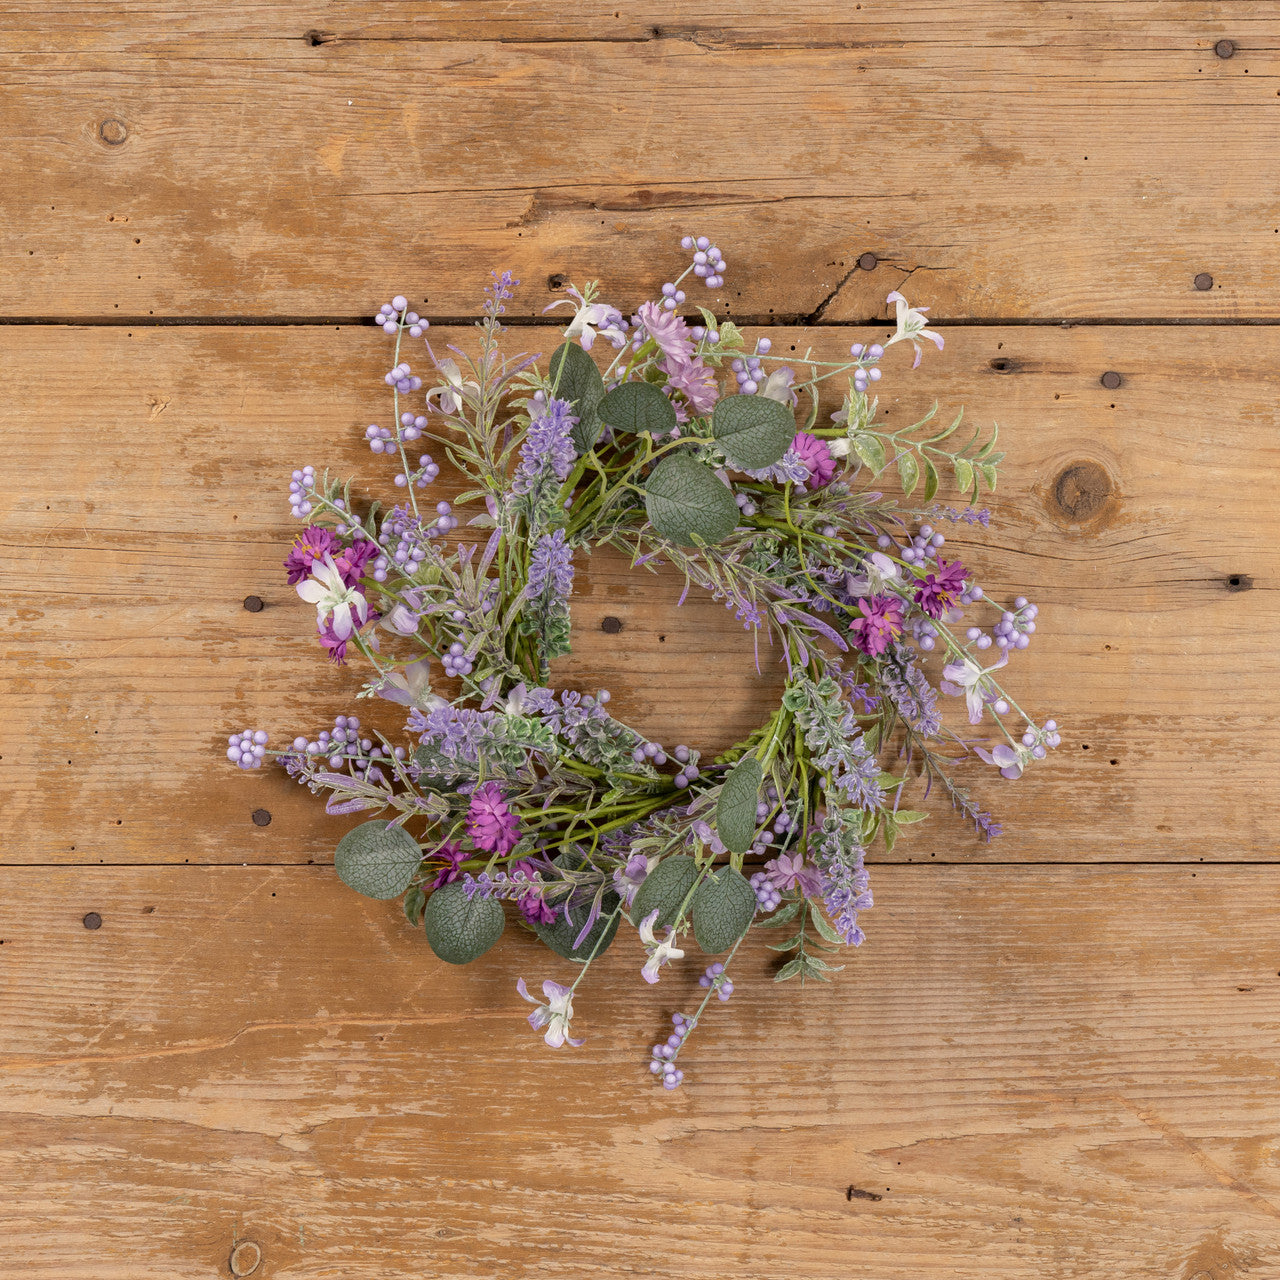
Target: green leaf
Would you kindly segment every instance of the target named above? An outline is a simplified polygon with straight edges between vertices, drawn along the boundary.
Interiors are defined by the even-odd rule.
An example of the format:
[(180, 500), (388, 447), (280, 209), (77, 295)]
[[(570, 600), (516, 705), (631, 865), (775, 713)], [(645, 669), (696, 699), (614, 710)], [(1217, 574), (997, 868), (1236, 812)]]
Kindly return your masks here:
[(923, 499), (926, 503), (932, 501), (936, 494), (939, 486), (939, 476), (936, 468), (931, 460), (925, 457), (924, 462), (925, 485)]
[(466, 964), (480, 957), (498, 941), (506, 922), (501, 902), (477, 896), (469, 899), (462, 881), (455, 881), (435, 890), (426, 903), (423, 924), (427, 939), (432, 949), (439, 958), (451, 964)]
[(843, 940), (826, 918), (819, 908), (811, 903), (809, 913), (809, 917), (820, 936), (828, 942), (837, 945), (843, 945)]
[(682, 452), (665, 458), (655, 467), (646, 484), (645, 505), (650, 521), (659, 533), (675, 542), (689, 546), (696, 545), (696, 538), (708, 544), (718, 543), (731, 533), (739, 521), (739, 511), (731, 491), (708, 466)]
[(374, 899), (392, 899), (405, 891), (422, 861), (422, 852), (417, 842), (402, 827), (391, 825), (381, 819), (360, 824), (341, 839), (335, 853), (335, 867), (341, 879), (357, 892)]
[(426, 896), (423, 886), (414, 886), (406, 894), (402, 904), (405, 916), (409, 923), (416, 927), (420, 922), (421, 914), (425, 904)]
[(761, 395), (733, 395), (724, 397), (716, 403), (712, 417), (712, 434), (720, 445), (731, 465), (743, 470), (757, 470), (770, 466), (783, 456), (796, 435), (795, 418), (790, 408), (777, 401)]
[(652, 911), (659, 911), (654, 927), (670, 927), (676, 923), (676, 917), (698, 878), (698, 869), (695, 860), (687, 855), (674, 855), (664, 859), (653, 869), (639, 887), (631, 906), (631, 920), (638, 926)]
[(851, 445), (861, 460), (877, 474), (883, 471), (886, 465), (886, 453), (882, 442), (877, 437), (870, 435), (856, 434), (851, 439)]
[(658, 387), (648, 382), (636, 381), (623, 384), (606, 393), (599, 402), (597, 409), (601, 421), (619, 431), (638, 433), (666, 434), (678, 425), (674, 407)]
[(704, 877), (694, 896), (691, 909), (694, 936), (703, 952), (709, 955), (719, 954), (728, 950), (747, 932), (757, 909), (756, 894), (745, 877), (731, 866)]
[(903, 826), (913, 824), (925, 820), (929, 816), (927, 812), (910, 810), (903, 810), (899, 809), (894, 815), (899, 826)]
[(997, 485), (997, 467), (989, 463), (980, 464), (980, 470), (989, 490), (995, 492)]
[(578, 454), (587, 454), (598, 438), (602, 429), (596, 409), (604, 393), (604, 381), (593, 359), (575, 341), (565, 341), (553, 354), (550, 361), (550, 375), (555, 398), (569, 400), (573, 405), (573, 411), (579, 420), (571, 434)]
[(568, 921), (561, 910), (557, 909), (555, 922), (549, 924), (534, 922), (532, 926), (539, 939), (550, 949), (563, 958), (584, 963), (593, 957), (602, 954), (612, 944), (620, 923), (620, 914), (612, 915), (618, 904), (617, 895), (610, 893), (603, 896), (601, 913), (579, 947), (575, 948), (574, 943), (581, 931), (589, 913), (589, 903), (583, 903), (570, 908)]
[(764, 928), (779, 927), (790, 922), (795, 918), (804, 900), (797, 898), (780, 906), (776, 911), (758, 924), (756, 928)]
[(914, 456), (908, 452), (903, 452), (897, 457), (897, 462), (903, 493), (909, 496), (917, 486), (919, 479), (919, 468)]
[(965, 459), (957, 457), (952, 459), (952, 465), (956, 478), (957, 484), (961, 492), (967, 492), (972, 489), (974, 474), (973, 464)]
[(716, 808), (716, 825), (719, 838), (731, 853), (745, 853), (754, 839), (757, 827), (756, 811), (764, 772), (756, 755), (747, 755), (742, 758), (728, 775), (720, 790)]

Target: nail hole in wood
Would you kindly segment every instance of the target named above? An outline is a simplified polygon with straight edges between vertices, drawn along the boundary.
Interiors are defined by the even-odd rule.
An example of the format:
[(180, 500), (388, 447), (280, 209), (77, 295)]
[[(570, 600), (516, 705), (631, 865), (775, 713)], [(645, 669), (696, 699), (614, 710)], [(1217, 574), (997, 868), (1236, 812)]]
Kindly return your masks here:
[(100, 914), (96, 912), (89, 912), (83, 918), (82, 922), (84, 927), (89, 930), (96, 930), (100, 928), (103, 922)]
[(1020, 366), (1014, 361), (1008, 358), (1000, 357), (990, 360), (990, 368), (995, 372), (1001, 374), (1009, 374), (1017, 372)]
[(333, 40), (334, 36), (330, 33), (324, 32), (317, 29), (309, 29), (304, 35), (304, 40), (310, 47), (316, 47), (327, 43)]
[(846, 1189), (846, 1199), (851, 1202), (854, 1198), (877, 1202), (883, 1199), (882, 1194), (877, 1193), (855, 1187), (851, 1185)]
[(553, 273), (547, 277), (547, 286), (549, 290), (559, 290), (564, 288), (568, 281), (568, 277), (563, 273)]
[(253, 811), (251, 817), (253, 822), (256, 826), (263, 827), (270, 825), (272, 818), (271, 812), (263, 808), (260, 808)]
[(1228, 591), (1233, 592), (1238, 592), (1250, 590), (1254, 585), (1251, 576), (1243, 574), (1233, 574), (1227, 578), (1225, 584)]
[(623, 628), (623, 624), (621, 620), (614, 616), (605, 616), (601, 622), (601, 629), (604, 633), (613, 635), (620, 633)]

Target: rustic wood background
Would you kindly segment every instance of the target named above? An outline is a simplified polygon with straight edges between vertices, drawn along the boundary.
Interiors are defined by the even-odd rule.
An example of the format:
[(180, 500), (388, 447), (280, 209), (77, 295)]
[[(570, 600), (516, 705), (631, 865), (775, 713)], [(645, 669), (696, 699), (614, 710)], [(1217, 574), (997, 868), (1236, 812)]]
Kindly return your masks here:
[[(0, 1), (0, 314), (2, 329), (5, 842), (0, 850), (0, 1277), (47, 1280), (689, 1276), (693, 1280), (987, 1280), (1280, 1278), (1280, 850), (1275, 839), (1280, 651), (1277, 365), (1280, 360), (1280, 17), (1273, 3), (1158, 0), (616, 0), (599, 10), (559, 0)], [(731, 264), (716, 310), (827, 353), (883, 326), (892, 287), (931, 307), (949, 342), (913, 375), (900, 360), (881, 384), (891, 421), (938, 401), (1000, 425), (1012, 456), (990, 529), (954, 538), (992, 590), (1023, 590), (1043, 607), (1037, 643), (1015, 663), (1025, 701), (1065, 727), (1057, 758), (1014, 787), (980, 776), (1009, 834), (982, 847), (945, 811), (875, 865), (868, 942), (830, 988), (774, 990), (763, 949), (751, 949), (734, 1001), (700, 1033), (680, 1092), (650, 1086), (646, 1046), (693, 993), (696, 964), (645, 988), (633, 947), (618, 946), (578, 1008), (586, 1046), (555, 1055), (530, 1035), (513, 982), (556, 969), (513, 930), (483, 965), (447, 969), (390, 905), (359, 900), (325, 866), (342, 825), (276, 773), (238, 774), (221, 758), (224, 735), (249, 724), (289, 738), (351, 708), (354, 676), (322, 664), (278, 564), (291, 533), (283, 481), (302, 462), (383, 474), (358, 437), (381, 414), (388, 344), (363, 318), (398, 290), (444, 327), (473, 315), (488, 267), (514, 268), (531, 350), (556, 341), (537, 319), (569, 279), (603, 272), (612, 299), (633, 306), (662, 281), (683, 231), (713, 234)], [(723, 609), (599, 555), (583, 575), (567, 683), (609, 685), (623, 714), (660, 736), (717, 747), (758, 719), (778, 680)]]

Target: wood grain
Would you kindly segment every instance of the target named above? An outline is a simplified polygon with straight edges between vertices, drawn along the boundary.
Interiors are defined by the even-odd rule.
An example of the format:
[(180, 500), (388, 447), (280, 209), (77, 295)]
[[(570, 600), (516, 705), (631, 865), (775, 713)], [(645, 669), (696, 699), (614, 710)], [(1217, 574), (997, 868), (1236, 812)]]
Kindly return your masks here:
[[(732, 315), (870, 321), (882, 315), (885, 294), (907, 281), (948, 318), (1278, 318), (1278, 42), (1270, 5), (1149, 0), (1063, 5), (1007, 0), (854, 5), (802, 0), (786, 4), (621, 4), (598, 12), (546, 4), (213, 4), (152, 4), (7, 4), (0, 8), (0, 68), (9, 162), (0, 204), (0, 313), (11, 317), (352, 316), (352, 301), (417, 283), (432, 316), (470, 315), (489, 266), (511, 266), (526, 283), (525, 315), (556, 297), (547, 280), (608, 270), (611, 293), (624, 306), (648, 296), (677, 262), (676, 237), (690, 227), (716, 237), (731, 265), (715, 308)], [(1223, 37), (1239, 46), (1227, 60), (1212, 51)]]
[[(3, 583), (18, 606), (5, 629), (12, 670), (5, 755), (13, 825), (5, 862), (296, 862), (328, 859), (343, 825), (318, 815), (314, 798), (275, 772), (245, 775), (226, 766), (219, 743), (227, 733), (260, 725), (285, 742), (351, 710), (362, 674), (330, 668), (312, 644), (310, 615), (283, 583), (279, 563), (295, 530), (283, 495), (289, 469), (306, 461), (354, 476), (367, 497), (389, 492), (388, 464), (362, 447), (363, 426), (388, 408), (381, 380), (389, 346), (376, 330), (18, 330), (3, 361), (27, 397), (0, 405), (0, 427), (12, 468), (3, 526)], [(1009, 683), (1028, 710), (1059, 719), (1067, 738), (1048, 767), (1011, 786), (977, 763), (966, 773), (1012, 827), (1005, 841), (980, 846), (934, 796), (938, 819), (898, 846), (897, 858), (1049, 861), (1274, 859), (1273, 806), (1264, 800), (1280, 759), (1274, 704), (1280, 652), (1258, 640), (1276, 631), (1280, 513), (1268, 494), (1279, 456), (1270, 381), (1280, 342), (1270, 330), (1241, 331), (1228, 347), (1214, 330), (989, 330), (963, 331), (914, 375), (900, 358), (882, 383), (885, 421), (909, 421), (937, 398), (947, 410), (965, 403), (975, 425), (998, 415), (1011, 464), (988, 531), (951, 530), (952, 546), (995, 593), (1024, 592), (1043, 606), (1035, 646), (1016, 659)], [(622, 558), (599, 553), (583, 566), (575, 606), (577, 651), (557, 676), (570, 687), (609, 687), (619, 714), (660, 739), (722, 749), (764, 719), (780, 690), (776, 665), (766, 647), (756, 676), (753, 642), (726, 610), (697, 592), (678, 610), (679, 580), (630, 572)], [(1185, 371), (1210, 351), (1217, 382), (1212, 399), (1186, 395)], [(820, 332), (814, 355), (834, 359), (854, 333)], [(552, 348), (556, 331), (518, 331), (532, 350)], [(778, 330), (775, 349), (805, 348), (810, 334)], [(366, 714), (398, 735), (399, 712), (387, 705)], [(1119, 391), (1099, 386), (1100, 370), (1124, 370)], [(250, 812), (264, 806), (274, 817), (269, 830), (252, 826)], [(600, 631), (605, 615), (623, 622), (621, 638)], [(437, 341), (467, 341), (466, 333), (432, 331)], [(267, 604), (258, 614), (242, 608), (251, 593)]]
[[(146, 1273), (182, 1280), (224, 1275), (234, 1240), (252, 1240), (264, 1253), (263, 1275), (285, 1278), (683, 1276), (813, 1280), (989, 1280), (993, 1277), (1269, 1277), (1280, 1273), (1280, 976), (1280, 890), (1269, 868), (892, 868), (878, 869), (868, 939), (831, 986), (784, 992), (767, 980), (765, 950), (752, 944), (732, 1002), (711, 1012), (689, 1045), (686, 1086), (668, 1095), (648, 1081), (647, 1047), (697, 990), (695, 957), (646, 989), (634, 940), (619, 943), (576, 1000), (582, 1049), (551, 1052), (527, 1026), (513, 980), (562, 973), (513, 929), (483, 964), (446, 971), (393, 905), (357, 899), (325, 868), (10, 869), (5, 876), (0, 1133), (0, 1276), (20, 1280), (118, 1280)], [(89, 908), (104, 918), (92, 933), (79, 920)]]

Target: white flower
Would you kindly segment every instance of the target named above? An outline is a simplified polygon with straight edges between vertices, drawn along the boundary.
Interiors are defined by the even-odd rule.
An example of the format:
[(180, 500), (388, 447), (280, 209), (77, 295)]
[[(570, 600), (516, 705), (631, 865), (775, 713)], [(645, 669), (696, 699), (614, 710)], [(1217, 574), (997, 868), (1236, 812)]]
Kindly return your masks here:
[(882, 552), (876, 551), (871, 553), (864, 563), (860, 574), (846, 574), (845, 587), (848, 594), (853, 597), (883, 594), (891, 583), (898, 583), (900, 579), (898, 566)]
[(430, 685), (430, 659), (423, 658), (406, 666), (399, 671), (388, 673), (372, 686), (374, 692), (383, 698), (401, 705), (428, 711), (449, 705), (446, 699), (432, 693)]
[(570, 287), (567, 291), (570, 297), (559, 299), (544, 309), (543, 314), (557, 307), (567, 305), (575, 308), (575, 315), (562, 335), (569, 340), (579, 340), (584, 350), (590, 350), (599, 329), (611, 340), (621, 333), (621, 315), (616, 308), (601, 303), (589, 302), (576, 288)]
[(916, 353), (913, 367), (919, 366), (922, 356), (922, 351), (917, 339), (924, 338), (934, 342), (940, 351), (944, 346), (944, 340), (941, 335), (926, 328), (925, 313), (929, 308), (911, 308), (902, 294), (895, 290), (888, 295), (886, 301), (896, 303), (897, 314), (896, 318), (897, 330), (889, 340), (890, 344), (902, 340), (911, 341)]
[(449, 358), (437, 361), (437, 368), (446, 381), (427, 392), (426, 401), (429, 408), (434, 397), (440, 412), (449, 415), (456, 415), (461, 413), (467, 392), (478, 398), (480, 394), (480, 386), (473, 380), (463, 380), (459, 367), (455, 361)]
[(326, 554), (323, 561), (314, 563), (309, 577), (296, 585), (297, 594), (305, 601), (316, 605), (318, 626), (323, 629), (326, 617), (332, 613), (332, 632), (339, 639), (347, 639), (356, 628), (353, 613), (361, 625), (368, 619), (368, 600), (358, 588), (347, 586), (332, 557)]
[(848, 456), (851, 451), (851, 441), (846, 437), (828, 441), (828, 448), (833, 457), (838, 458), (843, 458)]
[(654, 936), (653, 926), (660, 912), (656, 909), (644, 918), (639, 927), (639, 937), (650, 956), (641, 971), (645, 981), (652, 984), (658, 981), (658, 971), (663, 965), (672, 960), (683, 958), (685, 952), (673, 945), (674, 928), (669, 928), (666, 940), (659, 940)]
[(1005, 779), (1014, 780), (1019, 778), (1032, 757), (1029, 749), (1021, 745), (1011, 746), (1004, 744), (998, 744), (988, 751), (980, 747), (974, 748), (976, 754), (987, 763), (995, 765)]
[(798, 402), (798, 394), (794, 387), (794, 372), (791, 368), (783, 366), (770, 373), (763, 386), (759, 389), (758, 394), (794, 408)]
[(1002, 650), (999, 660), (989, 668), (981, 668), (967, 655), (958, 663), (949, 663), (943, 669), (944, 680), (941, 686), (943, 691), (953, 696), (963, 695), (966, 700), (970, 723), (976, 725), (982, 721), (984, 707), (988, 699), (987, 694), (993, 690), (993, 683), (988, 678), (992, 672), (1004, 666), (1008, 659), (1007, 651)]
[(543, 992), (549, 1003), (544, 1005), (528, 993), (525, 982), (522, 977), (517, 983), (517, 990), (524, 999), (539, 1006), (527, 1019), (536, 1031), (546, 1027), (544, 1039), (550, 1047), (558, 1048), (567, 1043), (575, 1048), (585, 1042), (569, 1035), (571, 1019), (573, 1015), (572, 1000), (572, 989), (550, 980), (543, 981)]

